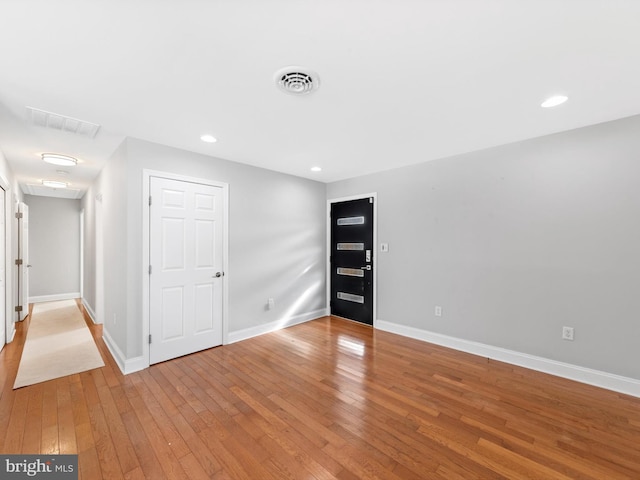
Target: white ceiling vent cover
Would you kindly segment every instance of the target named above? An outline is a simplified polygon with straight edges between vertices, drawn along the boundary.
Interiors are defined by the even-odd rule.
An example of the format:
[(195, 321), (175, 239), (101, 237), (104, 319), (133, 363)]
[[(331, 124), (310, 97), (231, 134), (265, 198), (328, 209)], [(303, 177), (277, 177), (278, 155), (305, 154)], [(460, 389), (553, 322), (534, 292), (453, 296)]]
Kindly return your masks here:
[(289, 94), (296, 95), (305, 95), (310, 93), (319, 88), (319, 78), (316, 73), (303, 67), (295, 66), (288, 66), (275, 73), (275, 80), (279, 89)]
[(92, 138), (94, 138), (100, 128), (100, 125), (50, 112), (30, 107), (26, 107), (28, 117), (32, 124), (41, 127), (70, 133)]

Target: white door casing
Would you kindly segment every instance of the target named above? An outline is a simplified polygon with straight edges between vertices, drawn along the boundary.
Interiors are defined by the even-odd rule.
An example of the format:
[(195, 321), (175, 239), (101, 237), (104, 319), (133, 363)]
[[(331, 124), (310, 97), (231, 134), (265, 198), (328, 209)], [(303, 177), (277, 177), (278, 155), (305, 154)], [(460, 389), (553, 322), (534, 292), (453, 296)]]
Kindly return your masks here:
[(7, 281), (6, 276), (6, 233), (5, 217), (6, 213), (5, 208), (5, 190), (0, 187), (0, 326), (0, 350), (4, 347), (7, 338), (6, 311), (6, 285)]
[(149, 250), (150, 266), (149, 291), (149, 363), (152, 364), (223, 344), (223, 283), (224, 193), (222, 187), (174, 179), (150, 176), (149, 190), (152, 200), (149, 210)]
[(103, 198), (102, 194), (97, 194), (95, 200), (95, 276), (95, 323), (100, 324), (104, 324), (104, 240), (103, 217)]

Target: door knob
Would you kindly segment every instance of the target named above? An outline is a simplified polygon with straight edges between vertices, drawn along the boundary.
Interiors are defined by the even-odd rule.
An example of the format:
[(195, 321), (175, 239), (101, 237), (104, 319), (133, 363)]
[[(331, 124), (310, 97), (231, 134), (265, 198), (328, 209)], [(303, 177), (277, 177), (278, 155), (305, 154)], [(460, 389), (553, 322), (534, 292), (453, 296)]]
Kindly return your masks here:
[(218, 278), (224, 275), (223, 274), (222, 272), (216, 272), (215, 277), (216, 278)]

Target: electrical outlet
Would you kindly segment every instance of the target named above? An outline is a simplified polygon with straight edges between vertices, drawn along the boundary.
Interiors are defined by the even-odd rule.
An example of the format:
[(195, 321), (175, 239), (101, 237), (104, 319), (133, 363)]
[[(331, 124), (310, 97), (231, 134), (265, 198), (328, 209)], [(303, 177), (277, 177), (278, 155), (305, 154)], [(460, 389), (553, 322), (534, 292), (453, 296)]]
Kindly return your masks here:
[(435, 305), (434, 314), (437, 317), (441, 317), (442, 315), (442, 307), (440, 306), (436, 306)]
[(389, 244), (387, 243), (382, 243), (380, 244), (381, 252), (388, 252), (389, 250)]
[(562, 331), (562, 339), (572, 341), (574, 340), (574, 328), (572, 327), (563, 326)]
[(274, 298), (269, 298), (268, 301), (267, 305), (269, 310), (273, 309), (275, 305), (275, 303)]

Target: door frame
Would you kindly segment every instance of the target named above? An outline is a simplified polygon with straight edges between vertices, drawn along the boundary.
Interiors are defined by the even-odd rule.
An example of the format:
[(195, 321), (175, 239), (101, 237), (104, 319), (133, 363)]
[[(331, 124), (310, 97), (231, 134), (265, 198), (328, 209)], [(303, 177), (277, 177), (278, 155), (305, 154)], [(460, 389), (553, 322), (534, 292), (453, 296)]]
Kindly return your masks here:
[(222, 198), (223, 202), (222, 209), (223, 220), (222, 251), (223, 256), (222, 299), (222, 345), (228, 344), (228, 302), (229, 292), (228, 286), (229, 270), (228, 266), (229, 210), (229, 187), (228, 183), (193, 177), (161, 171), (143, 169), (142, 182), (142, 263), (141, 267), (142, 275), (142, 317), (143, 321), (142, 328), (142, 356), (145, 368), (150, 367), (150, 350), (148, 340), (150, 329), (150, 277), (149, 273), (150, 257), (150, 211), (149, 207), (150, 183), (150, 177), (158, 177), (167, 179), (207, 185), (222, 188)]
[(5, 274), (4, 283), (5, 287), (4, 310), (4, 322), (1, 327), (4, 333), (4, 342), (0, 347), (0, 351), (7, 344), (12, 342), (15, 333), (14, 320), (12, 296), (12, 288), (13, 268), (12, 261), (13, 255), (11, 237), (11, 228), (10, 223), (11, 219), (12, 207), (10, 192), (10, 185), (4, 176), (0, 173), (0, 189), (3, 189), (0, 193), (4, 199), (4, 211), (0, 212), (4, 217), (4, 230), (0, 232), (4, 239), (5, 250), (0, 254), (4, 255), (5, 269)]
[(99, 324), (104, 324), (104, 315), (105, 311), (104, 306), (104, 279), (104, 218), (103, 197), (102, 193), (98, 193), (95, 197), (95, 208), (94, 212), (95, 226), (94, 251), (95, 263), (95, 286), (94, 323)]
[(377, 192), (361, 194), (351, 196), (335, 198), (327, 200), (327, 210), (326, 217), (327, 221), (326, 236), (327, 257), (326, 258), (326, 295), (327, 315), (331, 315), (331, 308), (330, 304), (331, 298), (331, 263), (330, 259), (331, 253), (331, 230), (332, 226), (331, 217), (331, 208), (333, 203), (338, 203), (348, 201), (370, 198), (374, 198), (373, 209), (373, 251), (374, 257), (372, 277), (373, 279), (373, 312), (372, 310), (373, 322), (372, 327), (376, 328), (378, 320), (377, 317), (377, 286), (378, 256), (378, 245), (377, 240), (378, 222), (377, 207), (378, 205)]

